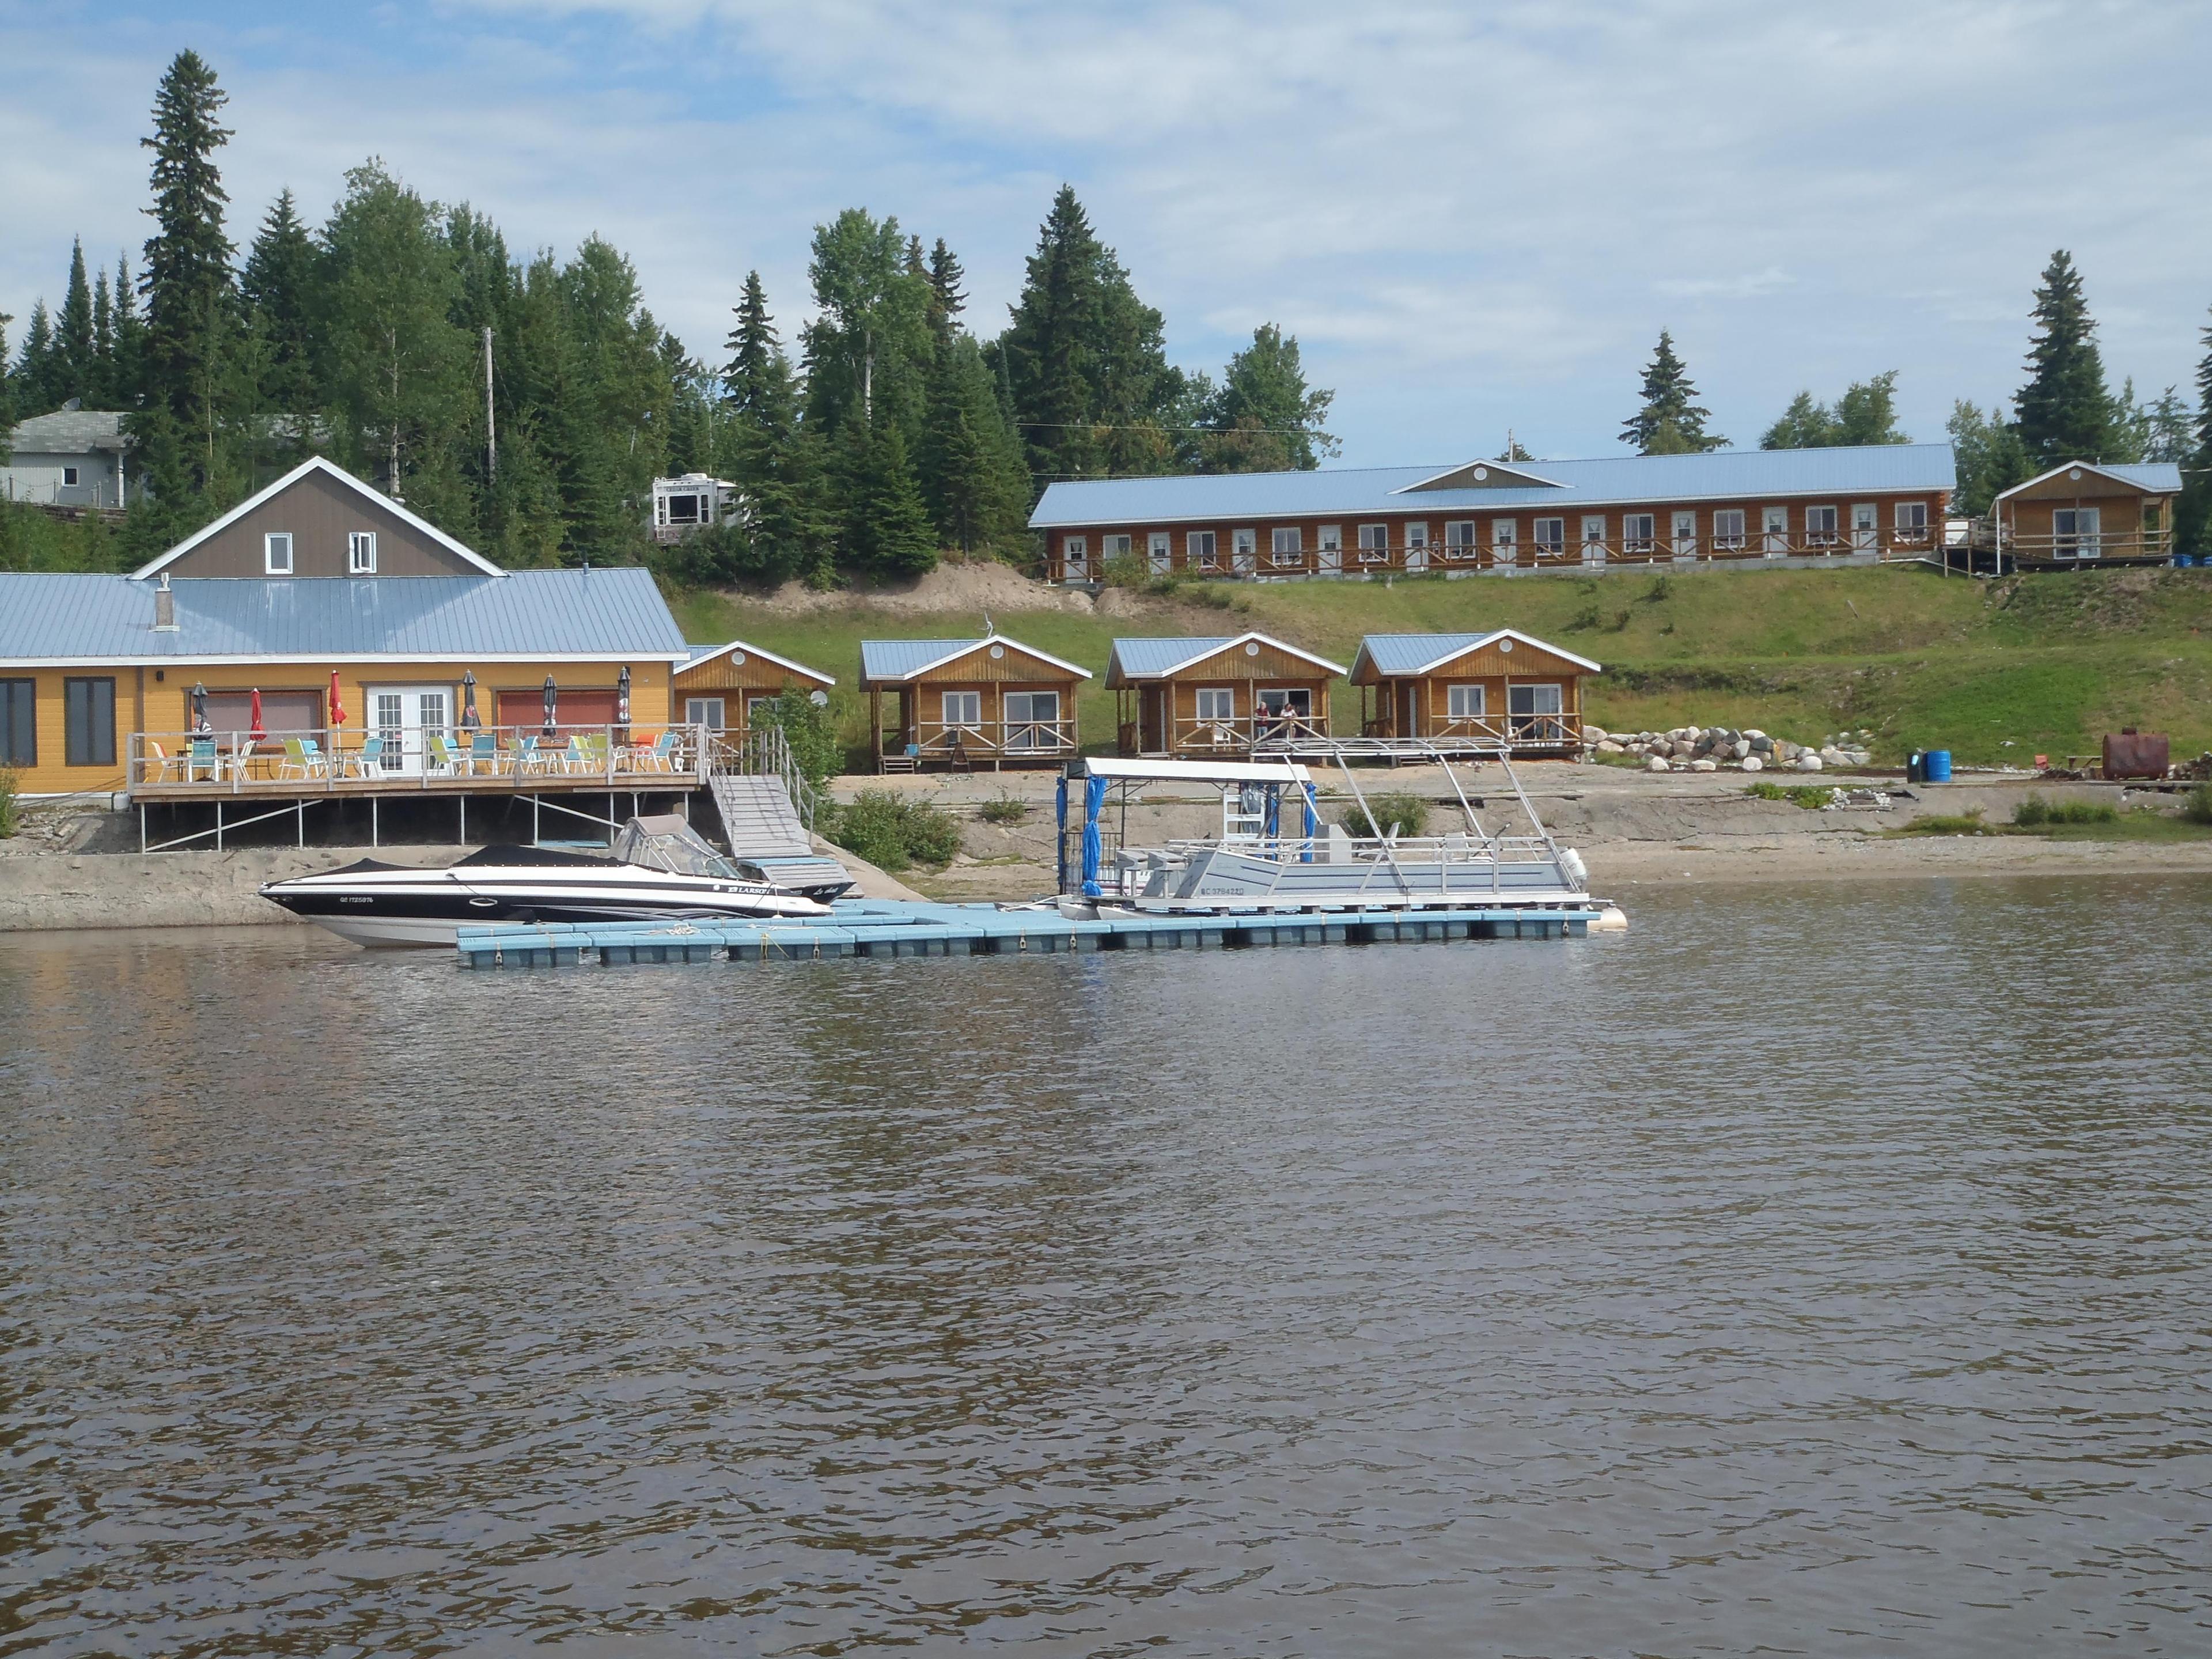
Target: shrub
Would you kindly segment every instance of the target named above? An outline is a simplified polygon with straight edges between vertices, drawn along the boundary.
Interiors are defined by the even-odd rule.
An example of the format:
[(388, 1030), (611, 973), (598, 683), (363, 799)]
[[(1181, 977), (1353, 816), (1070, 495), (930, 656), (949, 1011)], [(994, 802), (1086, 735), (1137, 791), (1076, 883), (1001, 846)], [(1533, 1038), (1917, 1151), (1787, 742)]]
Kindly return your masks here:
[(775, 726), (783, 732), (794, 761), (807, 781), (817, 787), (843, 769), (845, 755), (828, 708), (813, 703), (811, 694), (795, 687), (788, 687), (775, 699), (757, 706), (750, 718), (755, 727)]
[(1671, 578), (1662, 574), (1655, 577), (1638, 598), (1641, 602), (1655, 604), (1663, 602), (1672, 595)]
[(999, 798), (983, 803), (977, 808), (977, 815), (983, 822), (1003, 825), (1018, 823), (1026, 820), (1031, 809), (1029, 803), (1003, 793)]
[(2185, 821), (2203, 825), (2212, 825), (2212, 782), (2201, 783), (2185, 798), (2180, 811), (2180, 816)]
[(926, 801), (913, 800), (887, 790), (863, 789), (852, 803), (830, 814), (825, 836), (880, 868), (894, 874), (915, 864), (940, 868), (949, 862), (959, 848), (959, 827), (953, 817)]
[(1977, 807), (1964, 814), (1929, 815), (1917, 817), (1905, 826), (1905, 832), (1914, 834), (1955, 836), (1988, 833), (1982, 821), (1982, 811)]
[(2109, 823), (2118, 822), (2118, 809), (2108, 804), (2074, 801), (2049, 802), (2039, 794), (2030, 793), (2015, 808), (2012, 821), (2016, 827), (2029, 828), (2046, 826)]
[(1599, 606), (1594, 602), (1584, 605), (1572, 615), (1565, 625), (1568, 631), (1591, 631), (1601, 627), (1604, 619)]
[[(1370, 793), (1366, 799), (1376, 824), (1388, 836), (1395, 823), (1401, 835), (1419, 837), (1426, 832), (1430, 811), (1430, 804), (1419, 796), (1400, 792)], [(1351, 836), (1370, 836), (1374, 832), (1357, 798), (1346, 801), (1337, 821)]]
[(15, 836), (20, 826), (18, 797), (19, 781), (15, 773), (7, 769), (0, 769), (0, 840)]
[(1748, 796), (1763, 799), (1788, 802), (1805, 810), (1820, 810), (1835, 799), (1838, 792), (1833, 786), (1790, 786), (1761, 781), (1747, 786), (1745, 792)]

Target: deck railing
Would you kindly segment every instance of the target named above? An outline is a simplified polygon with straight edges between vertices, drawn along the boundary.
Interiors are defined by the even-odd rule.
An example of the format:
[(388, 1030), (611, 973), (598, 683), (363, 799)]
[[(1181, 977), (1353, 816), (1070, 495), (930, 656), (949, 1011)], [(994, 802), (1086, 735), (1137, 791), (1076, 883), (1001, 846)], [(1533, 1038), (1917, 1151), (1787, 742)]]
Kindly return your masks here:
[(977, 758), (1037, 760), (1072, 757), (1077, 752), (1076, 721), (1071, 717), (1048, 720), (917, 721), (902, 732), (885, 732), (886, 747), (913, 745), (920, 760), (958, 762)]
[(552, 726), (489, 726), (451, 732), (407, 727), (363, 730), (344, 727), (296, 732), (199, 731), (131, 733), (126, 746), (126, 786), (131, 789), (240, 794), (379, 793), (498, 781), (520, 791), (544, 784), (668, 787), (674, 779), (704, 780), (709, 734), (705, 727), (635, 724), (627, 726), (557, 723)]
[(1581, 716), (1577, 708), (1560, 712), (1455, 718), (1437, 722), (1418, 734), (1401, 732), (1388, 713), (1363, 722), (1361, 736), (1372, 738), (1413, 738), (1446, 748), (1565, 748), (1575, 746), (1580, 740)]
[[(1170, 749), (1171, 755), (1211, 757), (1247, 754), (1266, 743), (1307, 739), (1327, 740), (1328, 734), (1325, 720), (1314, 715), (1287, 713), (1211, 719), (1179, 715), (1170, 722)], [(1123, 732), (1134, 732), (1138, 723), (1127, 722)]]

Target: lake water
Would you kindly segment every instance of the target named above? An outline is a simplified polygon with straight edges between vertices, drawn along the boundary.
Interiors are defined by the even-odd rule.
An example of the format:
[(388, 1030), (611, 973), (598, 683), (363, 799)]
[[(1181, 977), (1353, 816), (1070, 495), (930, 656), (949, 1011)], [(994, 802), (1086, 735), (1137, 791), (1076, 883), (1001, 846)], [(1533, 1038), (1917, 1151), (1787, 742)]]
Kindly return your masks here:
[(0, 1653), (805, 1653), (1005, 1647), (1048, 1655), (2203, 1653), (2212, 1650), (2212, 883), (1987, 882), (1630, 894), (1635, 932), (1585, 942), (468, 975), (441, 953), (374, 957), (289, 928), (0, 943)]

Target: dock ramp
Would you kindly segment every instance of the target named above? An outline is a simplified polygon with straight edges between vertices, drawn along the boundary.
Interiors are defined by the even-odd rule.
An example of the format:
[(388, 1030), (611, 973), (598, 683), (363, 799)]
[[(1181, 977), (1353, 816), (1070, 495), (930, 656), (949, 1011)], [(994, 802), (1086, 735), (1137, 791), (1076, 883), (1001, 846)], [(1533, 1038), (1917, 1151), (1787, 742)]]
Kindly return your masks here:
[(842, 893), (853, 884), (853, 877), (837, 860), (815, 852), (811, 839), (800, 820), (783, 779), (774, 775), (719, 773), (708, 780), (732, 858), (757, 865), (776, 885), (819, 896), (825, 890)]

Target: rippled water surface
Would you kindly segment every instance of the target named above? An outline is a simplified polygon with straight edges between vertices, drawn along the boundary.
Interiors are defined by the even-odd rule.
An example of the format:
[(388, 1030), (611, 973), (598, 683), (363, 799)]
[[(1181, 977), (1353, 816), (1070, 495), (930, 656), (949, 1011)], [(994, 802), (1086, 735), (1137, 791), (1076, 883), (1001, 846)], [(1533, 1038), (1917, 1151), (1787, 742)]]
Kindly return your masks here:
[(2203, 883), (1979, 883), (1642, 896), (1629, 936), (1589, 941), (468, 975), (441, 954), (370, 957), (301, 930), (0, 942), (0, 1653), (313, 1654), (479, 1652), (823, 1654), (1001, 1644), (1043, 1654), (2203, 1653), (2212, 1650), (2212, 893)]

